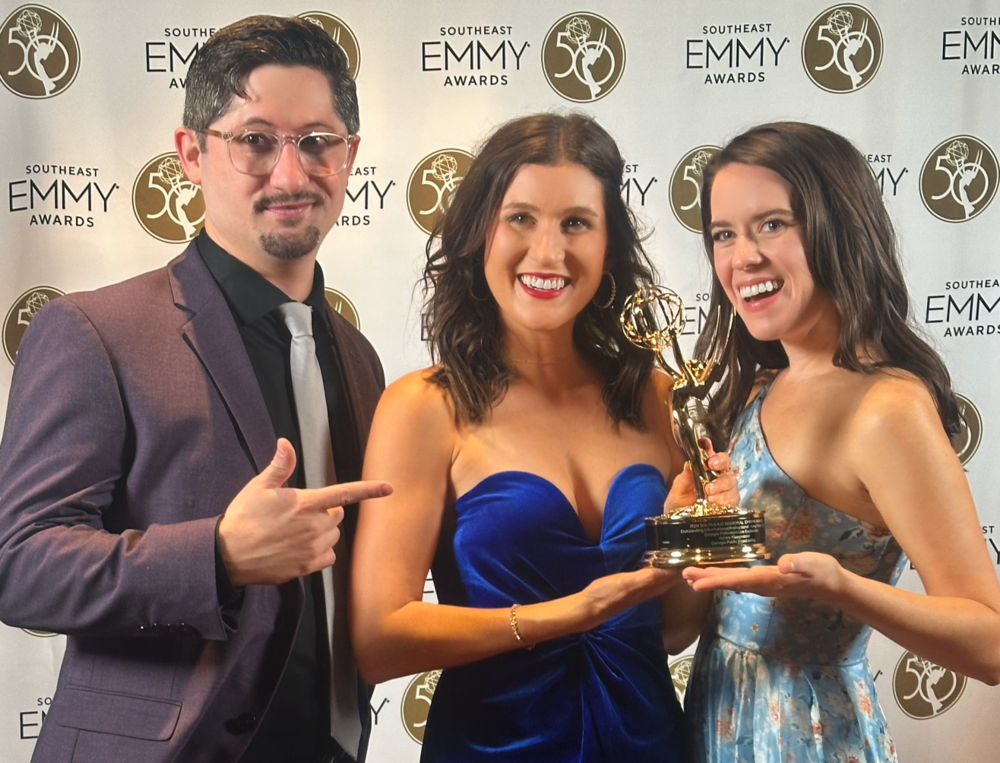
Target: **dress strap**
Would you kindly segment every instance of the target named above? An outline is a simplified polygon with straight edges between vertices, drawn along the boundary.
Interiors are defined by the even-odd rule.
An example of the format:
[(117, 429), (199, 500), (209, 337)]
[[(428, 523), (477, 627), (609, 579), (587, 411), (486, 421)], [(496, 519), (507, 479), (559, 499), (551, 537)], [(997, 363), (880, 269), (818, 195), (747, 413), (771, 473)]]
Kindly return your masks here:
[(780, 372), (781, 371), (766, 371), (759, 374), (751, 391), (750, 398), (747, 405), (748, 409), (763, 400)]

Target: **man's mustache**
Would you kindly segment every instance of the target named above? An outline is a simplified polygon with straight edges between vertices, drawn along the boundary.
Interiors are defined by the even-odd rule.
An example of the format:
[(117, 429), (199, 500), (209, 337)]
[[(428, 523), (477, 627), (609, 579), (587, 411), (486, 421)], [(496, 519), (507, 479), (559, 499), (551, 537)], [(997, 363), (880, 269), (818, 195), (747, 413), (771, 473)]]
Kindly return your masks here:
[(309, 201), (318, 206), (325, 204), (325, 199), (321, 194), (310, 191), (303, 191), (296, 194), (281, 193), (259, 199), (254, 202), (253, 208), (255, 213), (261, 213), (272, 206), (286, 204), (294, 204)]

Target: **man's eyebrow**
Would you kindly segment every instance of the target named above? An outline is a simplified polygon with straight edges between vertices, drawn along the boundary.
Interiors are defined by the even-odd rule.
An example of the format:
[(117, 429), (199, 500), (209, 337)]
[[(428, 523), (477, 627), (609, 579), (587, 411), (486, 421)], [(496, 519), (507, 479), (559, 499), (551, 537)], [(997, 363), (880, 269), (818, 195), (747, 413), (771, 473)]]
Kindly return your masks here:
[[(325, 122), (319, 121), (315, 121), (300, 126), (297, 131), (301, 133), (308, 132), (336, 132), (334, 126)], [(276, 125), (272, 122), (262, 117), (252, 116), (241, 123), (241, 129), (245, 129), (248, 127), (264, 127), (273, 130), (277, 129)]]

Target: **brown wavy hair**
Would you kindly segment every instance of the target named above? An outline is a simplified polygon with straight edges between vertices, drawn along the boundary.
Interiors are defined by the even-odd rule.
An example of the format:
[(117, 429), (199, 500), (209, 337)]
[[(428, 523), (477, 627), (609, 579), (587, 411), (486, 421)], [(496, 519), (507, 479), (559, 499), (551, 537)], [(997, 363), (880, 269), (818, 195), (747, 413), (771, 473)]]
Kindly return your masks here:
[[(847, 139), (826, 128), (801, 122), (778, 122), (757, 126), (733, 139), (704, 169), (701, 199), (704, 247), (711, 263), (713, 258), (711, 194), (715, 175), (728, 164), (737, 163), (771, 169), (791, 185), (792, 212), (803, 227), (806, 261), (817, 285), (831, 296), (843, 324), (833, 364), (853, 371), (870, 374), (884, 368), (900, 368), (923, 380), (935, 401), (945, 430), (950, 436), (958, 432), (961, 419), (948, 372), (939, 356), (909, 322), (909, 297), (899, 260), (895, 234), (878, 185), (863, 155)], [(746, 405), (761, 371), (788, 367), (788, 359), (780, 342), (755, 340), (737, 313), (727, 359), (727, 373), (710, 405), (710, 429), (718, 445), (727, 441), (735, 420)], [(711, 308), (720, 308), (724, 324), (734, 311), (717, 276), (713, 276)], [(711, 338), (703, 333), (697, 342), (703, 352)]]
[[(541, 113), (508, 121), (487, 138), (458, 188), (448, 210), (441, 216), (427, 245), (423, 281), (426, 325), (433, 360), (439, 365), (429, 379), (450, 393), (459, 423), (483, 423), (494, 406), (501, 401), (515, 375), (505, 353), (503, 324), (497, 304), (487, 285), (484, 269), (486, 241), (505, 195), (518, 170), (526, 164), (552, 166), (569, 162), (586, 168), (601, 183), (608, 230), (607, 261), (617, 285), (617, 294), (608, 309), (589, 303), (575, 321), (573, 336), (576, 347), (604, 379), (603, 400), (612, 421), (642, 430), (642, 396), (653, 366), (652, 354), (630, 344), (623, 336), (618, 319), (625, 298), (643, 283), (653, 282), (653, 267), (643, 249), (637, 221), (621, 195), (625, 162), (613, 138), (591, 117), (581, 114)], [(603, 304), (611, 293), (603, 280), (596, 299)]]

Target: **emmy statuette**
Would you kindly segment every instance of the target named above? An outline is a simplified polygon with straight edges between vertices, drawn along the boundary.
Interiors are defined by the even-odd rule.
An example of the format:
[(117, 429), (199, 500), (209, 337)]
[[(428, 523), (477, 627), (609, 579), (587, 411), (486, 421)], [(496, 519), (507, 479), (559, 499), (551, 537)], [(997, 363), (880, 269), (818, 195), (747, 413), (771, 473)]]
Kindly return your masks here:
[[(725, 369), (722, 364), (732, 328), (732, 318), (724, 328), (717, 313), (714, 338), (707, 358), (684, 359), (679, 346), (679, 337), (685, 328), (685, 308), (677, 293), (662, 286), (646, 285), (626, 300), (620, 320), (625, 336), (635, 345), (653, 351), (660, 366), (673, 377), (672, 402), (672, 429), (677, 442), (691, 464), (697, 498), (693, 505), (645, 520), (647, 547), (644, 561), (649, 567), (676, 568), (691, 566), (751, 565), (771, 558), (766, 546), (763, 513), (732, 506), (713, 504), (706, 499), (705, 486), (718, 475), (707, 467), (707, 455), (699, 442), (704, 436), (703, 417), (705, 400)], [(669, 345), (675, 365), (665, 360), (664, 351)]]

